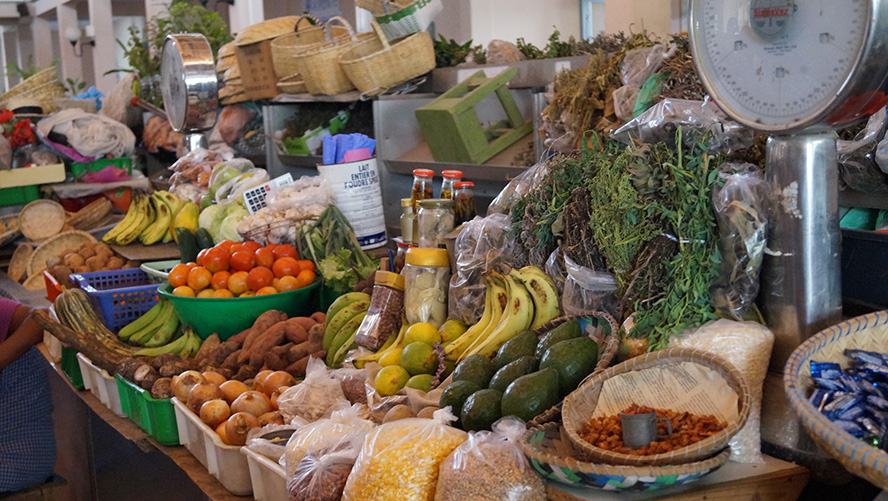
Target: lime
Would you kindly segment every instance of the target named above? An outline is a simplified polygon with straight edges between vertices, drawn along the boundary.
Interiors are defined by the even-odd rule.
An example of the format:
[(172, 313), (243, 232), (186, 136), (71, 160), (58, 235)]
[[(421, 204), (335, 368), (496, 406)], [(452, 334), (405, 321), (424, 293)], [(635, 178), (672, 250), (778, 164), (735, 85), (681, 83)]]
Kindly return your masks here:
[(434, 326), (429, 323), (421, 322), (409, 326), (405, 333), (405, 344), (409, 344), (417, 342), (421, 342), (433, 347), (435, 342), (442, 342), (442, 336)]
[(400, 365), (402, 349), (394, 349), (383, 355), (379, 360), (379, 364), (384, 367), (395, 365)]
[(438, 369), (438, 358), (434, 351), (434, 348), (427, 344), (420, 342), (414, 342), (406, 346), (401, 354), (401, 365), (410, 375), (425, 374), (432, 374)]
[(443, 344), (447, 344), (453, 341), (467, 331), (468, 327), (458, 320), (450, 319), (445, 322), (439, 329)]
[(395, 394), (406, 385), (410, 377), (407, 371), (401, 366), (394, 365), (382, 368), (375, 378), (374, 385), (377, 392), (384, 396), (390, 396)]
[(406, 386), (412, 388), (426, 392), (428, 392), (431, 390), (431, 386), (434, 376), (429, 374), (418, 374), (413, 376), (407, 381)]

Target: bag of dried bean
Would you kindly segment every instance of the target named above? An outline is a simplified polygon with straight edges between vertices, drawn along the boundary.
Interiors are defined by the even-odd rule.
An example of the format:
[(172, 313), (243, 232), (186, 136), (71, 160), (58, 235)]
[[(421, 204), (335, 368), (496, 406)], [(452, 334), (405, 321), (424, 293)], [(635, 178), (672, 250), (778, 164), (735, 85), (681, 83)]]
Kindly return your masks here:
[(345, 488), (343, 495), (343, 501), (377, 501), (381, 500), (426, 501), (434, 499), (440, 465), (466, 438), (466, 433), (447, 424), (456, 419), (447, 408), (435, 411), (432, 419), (418, 418), (408, 418), (381, 425), (368, 434)]
[(435, 501), (464, 501), (470, 499), (474, 501), (546, 501), (545, 485), (532, 469), (518, 446), (518, 442), (526, 429), (522, 421), (513, 417), (506, 417), (493, 424), (492, 431), (481, 431), (469, 434), (469, 438), (453, 451), (441, 465), (435, 497)]
[(341, 497), (350, 473), (364, 441), (365, 433), (352, 432), (345, 435), (334, 445), (316, 452), (309, 452), (301, 460), (287, 483), (287, 490), (290, 501), (339, 501)]
[(287, 443), (285, 453), (281, 456), (279, 463), (285, 470), (287, 477), (292, 477), (304, 456), (311, 453), (320, 456), (335, 449), (345, 437), (356, 437), (359, 447), (367, 433), (376, 426), (373, 422), (362, 418), (364, 405), (356, 404), (349, 406), (344, 404), (339, 409), (333, 412), (329, 418), (319, 420), (301, 427), (292, 434)]

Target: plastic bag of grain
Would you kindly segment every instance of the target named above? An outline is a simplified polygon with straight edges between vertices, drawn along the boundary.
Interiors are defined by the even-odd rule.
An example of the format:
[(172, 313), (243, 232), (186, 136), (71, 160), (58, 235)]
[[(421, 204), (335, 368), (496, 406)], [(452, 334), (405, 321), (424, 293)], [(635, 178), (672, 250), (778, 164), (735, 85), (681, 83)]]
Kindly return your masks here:
[(760, 430), (761, 418), (762, 386), (765, 378), (774, 341), (774, 335), (766, 326), (753, 322), (743, 322), (721, 319), (706, 324), (694, 331), (670, 338), (670, 347), (686, 347), (706, 351), (723, 358), (741, 371), (751, 392), (751, 403), (749, 416), (745, 425), (730, 441), (731, 453), (731, 460), (743, 463), (762, 463)]

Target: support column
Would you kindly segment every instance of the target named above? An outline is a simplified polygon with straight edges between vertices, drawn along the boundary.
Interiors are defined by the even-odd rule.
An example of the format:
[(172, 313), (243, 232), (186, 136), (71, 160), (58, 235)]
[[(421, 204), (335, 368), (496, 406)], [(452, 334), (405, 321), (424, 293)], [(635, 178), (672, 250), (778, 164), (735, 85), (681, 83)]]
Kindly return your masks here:
[(249, 26), (264, 20), (264, 6), (262, 1), (250, 0), (251, 1), (240, 0), (236, 0), (234, 5), (229, 8), (229, 19), (230, 17), (229, 30), (232, 33), (238, 33)]
[(89, 21), (95, 33), (95, 46), (93, 50), (93, 63), (96, 87), (107, 96), (117, 81), (117, 74), (104, 74), (115, 67), (115, 51), (116, 43), (113, 30), (111, 0), (88, 0)]
[(31, 23), (31, 31), (34, 48), (34, 65), (40, 68), (45, 68), (50, 66), (53, 61), (53, 52), (51, 42), (51, 29), (49, 21), (39, 16), (35, 16)]
[[(5, 27), (0, 29), (0, 65), (5, 69), (7, 62), (5, 41), (6, 29)], [(10, 77), (6, 71), (3, 71), (3, 92), (4, 92), (10, 89), (12, 85), (10, 81)]]
[[(76, 55), (75, 49), (71, 44), (67, 37), (66, 32), (69, 28), (74, 28), (80, 31), (76, 9), (67, 4), (56, 7), (56, 14), (58, 22), (58, 33), (60, 52), (61, 73), (60, 78), (64, 81), (69, 78), (75, 81), (83, 81), (83, 62), (81, 58)], [(84, 49), (84, 39), (82, 36), (78, 43), (77, 51), (82, 54), (83, 51), (88, 49)]]

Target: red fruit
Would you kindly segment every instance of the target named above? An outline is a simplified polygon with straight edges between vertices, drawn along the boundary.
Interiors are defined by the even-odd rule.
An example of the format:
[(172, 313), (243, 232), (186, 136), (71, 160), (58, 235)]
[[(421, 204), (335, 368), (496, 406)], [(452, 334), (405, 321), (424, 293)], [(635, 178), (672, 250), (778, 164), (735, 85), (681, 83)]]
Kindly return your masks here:
[(238, 251), (231, 254), (229, 265), (231, 269), (238, 271), (250, 271), (256, 264), (256, 259), (253, 252), (244, 250), (245, 251)]

